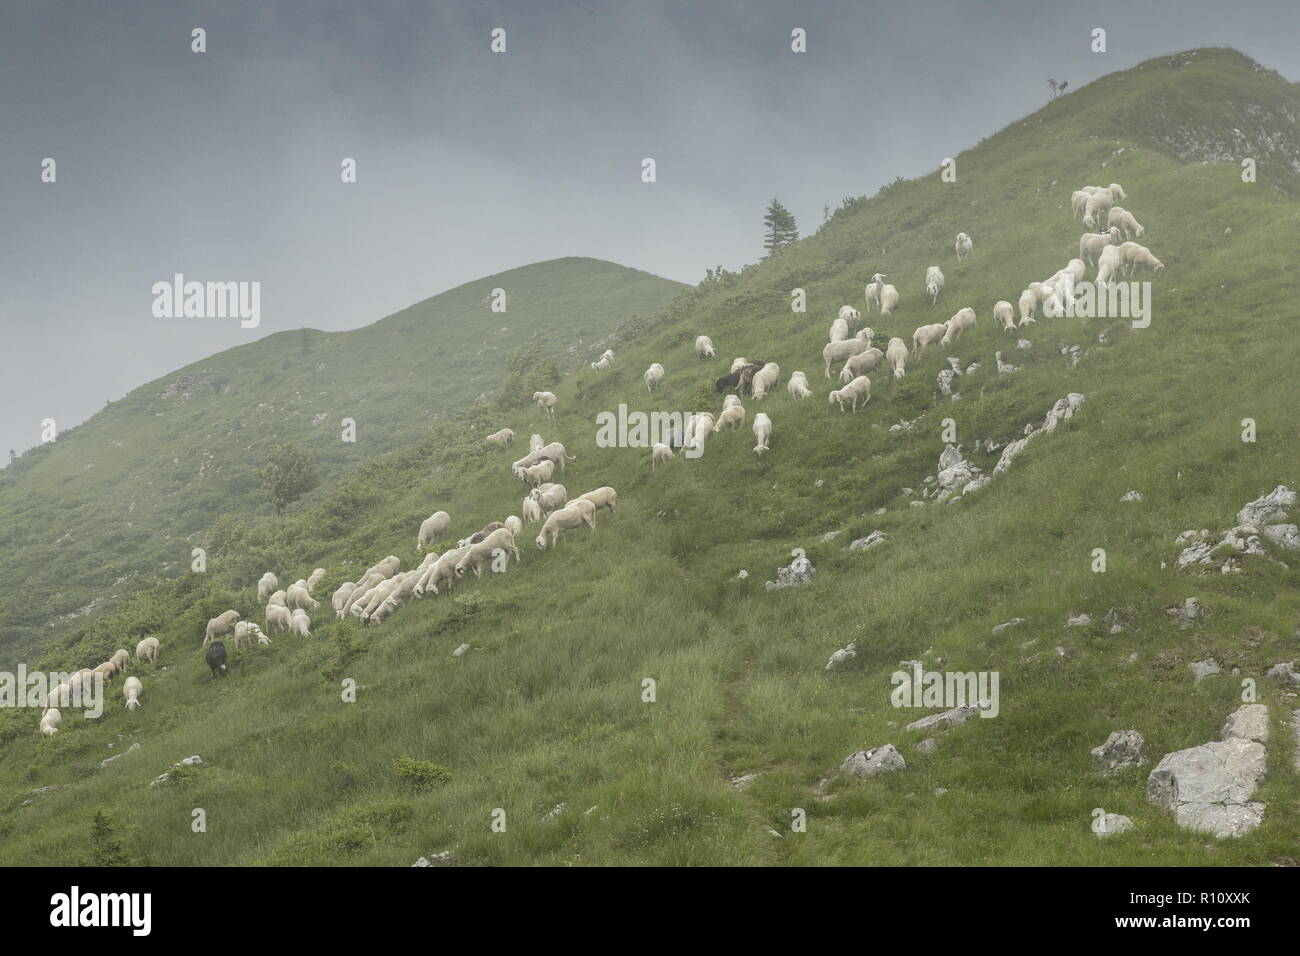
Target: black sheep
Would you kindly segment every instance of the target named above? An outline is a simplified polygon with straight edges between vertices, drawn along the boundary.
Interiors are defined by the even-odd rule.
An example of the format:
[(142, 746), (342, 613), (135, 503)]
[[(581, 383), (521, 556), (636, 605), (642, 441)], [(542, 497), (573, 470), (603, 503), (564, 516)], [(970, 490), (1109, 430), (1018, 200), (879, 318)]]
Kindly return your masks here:
[(223, 642), (218, 640), (212, 643), (205, 655), (205, 660), (212, 672), (213, 676), (226, 676), (226, 666), (227, 652)]

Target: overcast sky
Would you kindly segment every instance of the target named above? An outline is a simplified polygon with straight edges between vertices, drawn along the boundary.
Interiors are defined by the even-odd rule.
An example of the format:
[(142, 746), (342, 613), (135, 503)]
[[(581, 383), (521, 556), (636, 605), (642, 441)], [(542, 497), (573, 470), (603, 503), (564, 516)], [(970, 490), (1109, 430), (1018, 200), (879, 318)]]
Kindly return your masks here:
[[(458, 2), (78, 2), (0, 0), (0, 450), (37, 444), (43, 417), (67, 429), (143, 382), (223, 349), (287, 328), (356, 328), (465, 281), (530, 262), (567, 255), (600, 257), (691, 283), (717, 262), (733, 269), (759, 258), (764, 205), (777, 194), (811, 232), (824, 206), (921, 173), (1046, 102), (1048, 76), (1079, 85), (1156, 55), (1199, 46), (1233, 46), (1294, 81), (1300, 76), (1300, 2), (1293, 0), (1067, 2), (980, 0), (869, 2), (466, 0)], [(261, 282), (262, 325), (244, 330), (237, 320), (155, 319), (151, 286), (178, 272), (191, 279)], [(1108, 28), (1108, 53), (1089, 52), (1090, 30)], [(358, 183), (339, 181), (343, 157), (357, 159)], [(790, 53), (790, 31), (806, 29), (808, 53)], [(641, 159), (657, 160), (657, 184), (640, 182)], [(507, 30), (507, 53), (488, 50), (493, 27)], [(190, 52), (193, 27), (207, 29), (207, 53)], [(39, 179), (44, 157), (57, 160), (57, 183)]]

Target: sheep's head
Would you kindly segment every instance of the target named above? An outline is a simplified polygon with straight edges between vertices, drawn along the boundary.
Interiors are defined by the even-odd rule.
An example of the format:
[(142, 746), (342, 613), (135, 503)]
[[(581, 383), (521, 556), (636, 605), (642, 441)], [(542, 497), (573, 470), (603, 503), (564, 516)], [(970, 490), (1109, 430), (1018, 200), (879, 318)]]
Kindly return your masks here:
[(535, 540), (536, 545), (539, 550), (546, 550), (546, 543), (544, 535), (539, 535)]

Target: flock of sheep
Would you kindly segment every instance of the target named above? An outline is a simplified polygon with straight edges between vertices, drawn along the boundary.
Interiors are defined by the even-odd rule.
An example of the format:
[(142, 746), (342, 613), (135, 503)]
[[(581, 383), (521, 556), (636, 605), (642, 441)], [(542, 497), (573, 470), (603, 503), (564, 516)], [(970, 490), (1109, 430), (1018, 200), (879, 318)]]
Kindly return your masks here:
[[(62, 723), (62, 713), (59, 707), (67, 707), (75, 700), (82, 701), (89, 700), (97, 677), (107, 684), (120, 674), (125, 672), (131, 657), (125, 649), (118, 649), (109, 660), (98, 665), (94, 668), (84, 668), (70, 675), (68, 679), (49, 691), (46, 702), (46, 706), (39, 723), (39, 732), (46, 738), (58, 732)], [(133, 675), (126, 678), (122, 689), (125, 707), (130, 711), (139, 708), (143, 685), (139, 677)], [(146, 637), (136, 645), (136, 660), (146, 663), (156, 663), (159, 646), (158, 638)]]
[[(597, 510), (617, 511), (617, 493), (608, 485), (569, 500), (565, 487), (551, 480), (575, 459), (560, 442), (547, 443), (533, 433), (528, 454), (510, 464), (512, 474), (531, 488), (517, 515), (489, 523), (441, 553), (429, 550), (416, 568), (402, 572), (400, 558), (391, 554), (336, 590), (331, 601), (337, 620), (353, 615), (365, 624), (379, 624), (411, 598), (441, 594), (471, 570), (479, 578), (485, 565), (503, 571), (511, 555), (518, 564), (521, 554), (515, 540), (527, 523), (543, 522), (535, 541), (539, 550), (554, 549), (562, 532), (586, 526), (594, 531)], [(1086, 186), (1072, 194), (1072, 211), (1091, 229), (1100, 224), (1105, 213), (1106, 229), (1081, 236), (1078, 256), (1043, 282), (1030, 282), (1018, 299), (1020, 326), (1035, 322), (1039, 307), (1052, 299), (1059, 306), (1093, 266), (1099, 283), (1142, 267), (1158, 272), (1164, 265), (1146, 247), (1125, 239), (1142, 237), (1146, 229), (1117, 202), (1127, 198), (1119, 183), (1106, 187)], [(872, 346), (876, 331), (863, 325), (859, 310), (844, 304), (830, 327), (828, 343), (822, 348), (825, 378), (830, 379), (833, 365), (841, 363), (840, 388), (829, 391), (828, 403), (853, 412), (870, 401), (872, 384), (867, 374), (888, 366), (895, 381), (905, 377), (908, 361), (919, 362), (928, 345), (950, 343), (976, 324), (976, 312), (969, 306), (959, 309), (947, 322), (921, 325), (913, 332), (911, 350), (903, 338), (890, 337), (884, 350)], [(688, 448), (701, 455), (708, 435), (743, 426), (746, 418), (741, 393), (760, 401), (781, 384), (780, 365), (736, 357), (727, 375), (715, 380), (715, 392), (727, 392), (719, 415), (698, 412), (651, 449), (651, 471), (674, 458), (674, 449)], [(318, 567), (308, 577), (280, 590), (276, 574), (267, 571), (258, 582), (257, 602), (265, 601), (265, 630), (311, 637), (310, 612), (320, 606), (312, 592), (327, 572)], [(243, 621), (237, 611), (229, 610), (208, 621), (204, 637), (205, 658), (214, 676), (225, 674), (226, 648), (220, 638), (232, 634), (238, 650), (272, 642), (256, 623)], [(81, 681), (87, 694), (96, 675), (109, 682), (126, 668), (130, 656), (121, 648), (105, 664), (78, 672), (51, 692), (39, 728), (45, 737), (57, 732), (63, 718), (54, 703), (68, 703), (70, 682)], [(877, 272), (864, 289), (867, 310), (890, 316), (900, 305), (900, 291)], [(437, 511), (420, 524), (416, 549), (422, 551), (448, 533), (452, 521), (446, 511)], [(754, 417), (755, 455), (769, 451), (773, 420), (762, 411)], [(924, 287), (933, 307), (942, 295), (946, 279), (937, 264), (926, 268)], [(1005, 299), (992, 306), (995, 325), (1003, 331), (1017, 329), (1014, 307)], [(804, 371), (794, 371), (786, 386), (793, 401), (813, 396)], [(123, 693), (128, 709), (137, 709), (143, 688), (138, 676), (124, 682)], [(665, 366), (655, 361), (642, 376), (648, 392), (653, 393), (665, 378)], [(136, 648), (137, 660), (156, 663), (159, 641), (147, 636)], [(709, 335), (698, 335), (693, 350), (700, 361), (716, 358), (716, 349)], [(543, 412), (554, 418), (557, 401), (554, 392), (538, 391), (531, 398)], [(973, 240), (960, 232), (953, 247), (959, 263), (973, 255)], [(503, 428), (485, 437), (486, 441), (506, 448), (513, 442), (514, 431)], [(608, 349), (590, 367), (597, 372), (612, 369), (615, 353)]]

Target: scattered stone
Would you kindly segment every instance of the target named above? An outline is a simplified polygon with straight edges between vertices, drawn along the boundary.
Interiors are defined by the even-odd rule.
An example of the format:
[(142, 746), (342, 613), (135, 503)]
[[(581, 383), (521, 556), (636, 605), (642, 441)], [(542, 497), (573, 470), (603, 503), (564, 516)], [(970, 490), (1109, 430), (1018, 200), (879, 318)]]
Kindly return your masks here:
[(1265, 804), (1250, 801), (1266, 769), (1266, 751), (1263, 743), (1238, 737), (1216, 741), (1165, 755), (1148, 778), (1146, 793), (1148, 802), (1161, 808), (1173, 810), (1176, 824), (1181, 828), (1211, 834), (1219, 838), (1241, 836), (1254, 830), (1262, 822)]
[(872, 778), (884, 773), (901, 771), (907, 768), (902, 756), (893, 744), (886, 744), (877, 748), (855, 752), (847, 757), (840, 766), (840, 771), (859, 778)]
[(831, 531), (822, 535), (820, 539), (820, 543), (826, 543), (831, 541), (840, 534), (843, 533), (840, 531)]
[(815, 487), (819, 488), (823, 487), (825, 483), (823, 479), (817, 479), (814, 483)]
[(1139, 502), (1145, 499), (1144, 497), (1139, 491), (1131, 490), (1124, 495), (1120, 500), (1122, 502)]
[(1066, 627), (1085, 626), (1091, 625), (1092, 621), (1090, 615), (1085, 612), (1077, 612), (1069, 615), (1066, 623)]
[(883, 515), (887, 513), (887, 507), (879, 507), (872, 513), (877, 516)]
[(831, 655), (826, 666), (825, 670), (832, 670), (835, 666), (857, 657), (855, 642), (850, 642), (847, 646), (836, 651)]
[(952, 395), (952, 383), (954, 378), (961, 373), (952, 369), (942, 369), (937, 376), (937, 384), (940, 391), (943, 395)]
[(1238, 738), (1255, 741), (1266, 745), (1269, 733), (1269, 717), (1267, 705), (1258, 703), (1242, 705), (1228, 717), (1221, 731), (1221, 738), (1226, 741), (1232, 738)]
[(815, 569), (807, 557), (801, 556), (795, 558), (790, 565), (777, 569), (777, 581), (765, 581), (765, 589), (769, 591), (801, 585), (810, 581), (815, 573)]
[(745, 788), (759, 777), (757, 771), (752, 773), (744, 774), (731, 778), (727, 784), (734, 790), (740, 790)]
[(133, 743), (127, 750), (122, 753), (103, 759), (100, 763), (100, 768), (103, 769), (113, 762), (131, 753), (140, 749), (139, 743)]
[(948, 729), (965, 723), (974, 716), (978, 715), (982, 708), (981, 704), (956, 707), (937, 714), (933, 714), (919, 719), (907, 725), (904, 730), (919, 730), (928, 731), (936, 729)]
[(1274, 524), (1265, 526), (1262, 530), (1265, 537), (1286, 550), (1300, 550), (1300, 528), (1295, 524)]
[(1249, 503), (1238, 513), (1236, 518), (1238, 525), (1251, 525), (1260, 526), (1277, 521), (1286, 517), (1288, 511), (1297, 503), (1297, 495), (1295, 491), (1283, 485), (1279, 485), (1272, 492)]
[(1115, 634), (1119, 633), (1123, 631), (1122, 618), (1121, 612), (1115, 607), (1111, 607), (1104, 616), (1103, 621), (1107, 627), (1108, 633)]
[(1004, 361), (1002, 351), (997, 351), (995, 354), (997, 369), (999, 375), (1008, 374), (1012, 374), (1018, 371), (1019, 367)]
[(920, 500), (914, 500), (909, 503), (911, 507), (916, 508), (925, 506), (925, 502)]
[(744, 580), (748, 578), (748, 571), (742, 568), (737, 574), (737, 579)]
[(449, 865), (451, 857), (450, 851), (443, 851), (443, 852), (433, 855), (432, 858), (420, 857), (411, 867), (429, 867)]
[(1271, 667), (1266, 674), (1267, 678), (1276, 682), (1300, 686), (1300, 673), (1296, 670), (1294, 662), (1282, 662)]
[(1194, 622), (1203, 616), (1203, 611), (1199, 602), (1196, 597), (1188, 597), (1183, 604), (1166, 608), (1166, 613), (1174, 618), (1176, 625), (1181, 629), (1186, 629), (1192, 626)]
[(934, 789), (933, 793), (935, 797), (941, 797), (945, 795), (949, 792), (947, 788), (940, 787)]
[(1103, 812), (1102, 814), (1094, 816), (1091, 826), (1092, 831), (1098, 838), (1103, 838), (1133, 830), (1134, 826), (1130, 818), (1124, 815)]
[(936, 751), (938, 747), (938, 742), (933, 738), (928, 738), (919, 742), (914, 746), (918, 753), (932, 753)]
[(873, 530), (870, 534), (865, 537), (857, 539), (850, 543), (849, 550), (854, 551), (867, 550), (876, 546), (884, 543), (888, 540), (888, 536), (885, 532), (878, 530)]
[(1025, 619), (1018, 617), (993, 627), (992, 632), (993, 635), (998, 635), (1010, 629), (1017, 627), (1025, 622)]
[(1221, 669), (1218, 663), (1214, 659), (1210, 658), (1187, 665), (1194, 675), (1194, 683), (1197, 684), (1205, 677), (1216, 675), (1221, 673)]
[(1084, 354), (1084, 350), (1081, 346), (1075, 345), (1061, 347), (1060, 354), (1068, 357), (1070, 366), (1072, 367), (1076, 366)]
[(1147, 760), (1144, 737), (1136, 730), (1112, 731), (1106, 741), (1091, 751), (1093, 768), (1105, 772), (1110, 772), (1122, 767), (1143, 765)]
[(554, 807), (542, 818), (542, 822), (548, 822), (556, 818), (564, 812), (567, 808), (567, 803), (561, 802)]
[(470, 644), (466, 643), (462, 643), (453, 651), (451, 656), (456, 657), (461, 657), (470, 648)]

